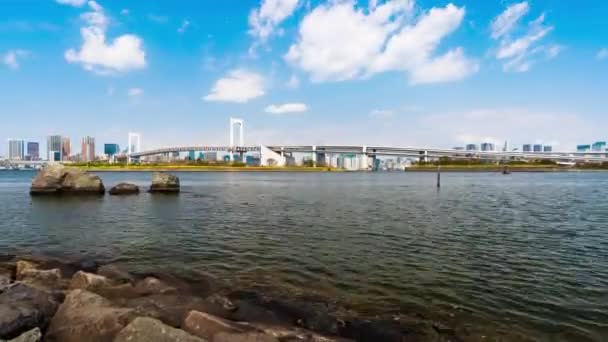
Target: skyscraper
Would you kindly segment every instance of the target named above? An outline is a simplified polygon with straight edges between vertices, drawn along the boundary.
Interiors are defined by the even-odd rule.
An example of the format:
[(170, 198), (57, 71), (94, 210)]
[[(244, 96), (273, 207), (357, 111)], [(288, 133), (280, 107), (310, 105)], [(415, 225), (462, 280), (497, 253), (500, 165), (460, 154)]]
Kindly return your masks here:
[(110, 157), (111, 157), (118, 154), (120, 152), (120, 148), (118, 144), (104, 144), (104, 154)]
[[(58, 135), (47, 136), (47, 154), (46, 156), (49, 161), (61, 161), (62, 140), (62, 136)], [(58, 160), (57, 160), (56, 155), (58, 152), (60, 156)]]
[(531, 152), (532, 150), (532, 145), (530, 144), (524, 144), (522, 150), (524, 152)]
[(82, 138), (81, 153), (81, 160), (87, 162), (96, 160), (95, 159), (95, 141), (94, 137), (86, 136)]
[(61, 150), (62, 160), (69, 160), (69, 158), (71, 154), (71, 144), (70, 139), (71, 138), (63, 136), (61, 142)]
[(533, 147), (533, 152), (538, 153), (538, 152), (542, 152), (543, 150), (543, 145), (541, 144), (534, 144)]
[(39, 151), (39, 143), (37, 142), (28, 142), (27, 145), (27, 157), (28, 155), (31, 160), (37, 160), (40, 158)]
[(8, 158), (12, 160), (24, 160), (25, 158), (24, 151), (24, 147), (25, 143), (24, 140), (13, 139), (9, 139), (8, 141), (9, 149), (8, 154)]
[(495, 151), (495, 147), (494, 143), (488, 142), (486, 142), (481, 144), (481, 151)]

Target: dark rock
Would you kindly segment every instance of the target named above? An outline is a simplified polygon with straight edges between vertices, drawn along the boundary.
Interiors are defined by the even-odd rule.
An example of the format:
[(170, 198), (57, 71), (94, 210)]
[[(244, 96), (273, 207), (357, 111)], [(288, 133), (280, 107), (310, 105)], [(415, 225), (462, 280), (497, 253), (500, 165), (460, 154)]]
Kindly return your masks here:
[(149, 342), (153, 341), (172, 342), (207, 342), (182, 330), (173, 328), (164, 324), (160, 321), (155, 319), (139, 317), (122, 330), (120, 332), (116, 337), (115, 342)]
[(15, 268), (10, 265), (0, 265), (0, 293), (9, 286), (12, 282), (15, 276)]
[(206, 298), (206, 301), (220, 306), (226, 310), (232, 312), (237, 310), (238, 309), (237, 305), (236, 305), (228, 298), (219, 294), (214, 294)]
[(110, 195), (128, 195), (139, 194), (140, 191), (138, 186), (133, 184), (125, 183), (119, 183), (110, 189), (109, 192)]
[(53, 317), (45, 338), (46, 341), (75, 342), (85, 341), (92, 342), (99, 342), (112, 341), (118, 332), (131, 322), (136, 316), (132, 309), (122, 308), (115, 307), (110, 301), (96, 294), (83, 290), (78, 289), (70, 292)]
[(39, 328), (35, 328), (22, 334), (18, 337), (14, 338), (6, 342), (40, 342), (42, 339), (42, 334), (40, 329)]
[(205, 313), (197, 311), (191, 311), (184, 320), (181, 326), (184, 330), (196, 336), (209, 340), (213, 339), (214, 335), (221, 332), (238, 333), (246, 332), (244, 331), (246, 330), (236, 324), (215, 316)]
[(236, 333), (220, 332), (214, 336), (212, 342), (279, 342), (279, 340), (272, 336), (261, 333), (252, 332), (250, 333)]
[(113, 280), (123, 283), (131, 283), (135, 282), (135, 278), (130, 274), (116, 265), (102, 265), (97, 271), (98, 274), (106, 277)]
[(151, 192), (172, 193), (176, 193), (180, 192), (180, 182), (178, 177), (170, 174), (158, 172), (154, 172), (152, 176), (152, 183), (149, 191)]
[(33, 288), (21, 283), (18, 283), (11, 286), (0, 294), (0, 338), (14, 338), (27, 331), (38, 327), (45, 329), (58, 308), (58, 302), (52, 295), (44, 291)]
[(33, 195), (48, 194), (60, 194), (64, 193), (73, 194), (102, 194), (106, 191), (101, 179), (97, 176), (78, 169), (65, 167), (59, 164), (52, 164), (41, 170), (32, 182), (30, 192)]

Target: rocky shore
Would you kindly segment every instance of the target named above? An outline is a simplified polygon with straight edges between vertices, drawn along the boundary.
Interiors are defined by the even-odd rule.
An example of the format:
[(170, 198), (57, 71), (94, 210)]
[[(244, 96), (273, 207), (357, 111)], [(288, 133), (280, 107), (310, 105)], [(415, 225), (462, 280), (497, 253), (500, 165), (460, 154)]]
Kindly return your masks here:
[(50, 258), (26, 256), (0, 256), (0, 341), (36, 342), (41, 341), (73, 342), (80, 341), (121, 341), (141, 342), (155, 341), (266, 342), (289, 341), (413, 341), (446, 340), (433, 326), (407, 325), (403, 322), (384, 320), (363, 320), (332, 316), (328, 311), (310, 303), (292, 301), (288, 298), (277, 300), (252, 291), (232, 290), (206, 274), (194, 279), (185, 279), (168, 274), (131, 274), (113, 264), (99, 265), (92, 261), (68, 262)]

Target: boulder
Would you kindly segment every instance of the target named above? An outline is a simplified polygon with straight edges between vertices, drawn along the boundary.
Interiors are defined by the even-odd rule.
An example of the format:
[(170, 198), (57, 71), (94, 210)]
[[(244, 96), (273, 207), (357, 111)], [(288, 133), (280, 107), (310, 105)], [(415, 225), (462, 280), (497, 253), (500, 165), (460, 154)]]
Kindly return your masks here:
[(110, 189), (109, 192), (110, 195), (128, 195), (139, 194), (140, 191), (138, 186), (133, 184), (127, 183), (119, 183)]
[(174, 193), (178, 193), (180, 190), (180, 182), (177, 176), (165, 173), (158, 172), (154, 172), (152, 176), (152, 183), (149, 191), (151, 192)]
[(69, 285), (69, 289), (82, 289), (89, 290), (109, 286), (112, 284), (106, 277), (99, 275), (82, 271), (78, 271), (72, 278)]
[(98, 268), (97, 273), (100, 275), (104, 276), (109, 279), (122, 283), (131, 283), (135, 281), (134, 277), (126, 271), (115, 265), (104, 265)]
[(58, 302), (53, 296), (45, 291), (39, 290), (20, 283), (16, 283), (8, 288), (0, 294), (0, 338), (8, 339), (16, 337), (29, 330), (38, 327), (45, 329), (58, 308)]
[(244, 327), (240, 327), (236, 324), (209, 314), (197, 311), (191, 311), (184, 320), (181, 326), (184, 330), (194, 335), (205, 339), (210, 340), (217, 334), (221, 332), (236, 333), (241, 333), (245, 331)]
[(16, 280), (20, 281), (28, 285), (44, 289), (59, 289), (63, 287), (61, 271), (57, 268), (45, 270), (37, 269), (38, 266), (32, 262), (20, 260), (16, 265)]
[[(214, 342), (279, 342), (279, 340), (272, 336), (261, 333), (252, 332), (248, 333), (234, 333), (220, 332), (211, 340)], [(292, 341), (298, 341), (297, 339)]]
[(139, 317), (134, 320), (117, 335), (114, 342), (149, 342), (153, 341), (166, 342), (207, 342), (200, 338), (193, 336), (182, 330), (171, 327), (156, 319)]
[(24, 333), (20, 335), (20, 336), (10, 340), (7, 342), (40, 342), (42, 339), (42, 335), (41, 330), (37, 327)]
[(34, 179), (31, 185), (30, 194), (34, 195), (47, 194), (59, 194), (63, 193), (74, 194), (102, 194), (106, 191), (101, 179), (97, 176), (75, 168), (68, 168), (58, 164), (52, 164), (42, 169)]
[(113, 306), (111, 302), (104, 298), (98, 295), (84, 290), (79, 289), (70, 291), (52, 319), (48, 330), (45, 339), (49, 341), (76, 342), (84, 341), (93, 342), (112, 341), (117, 334), (136, 317), (132, 309), (120, 308)]

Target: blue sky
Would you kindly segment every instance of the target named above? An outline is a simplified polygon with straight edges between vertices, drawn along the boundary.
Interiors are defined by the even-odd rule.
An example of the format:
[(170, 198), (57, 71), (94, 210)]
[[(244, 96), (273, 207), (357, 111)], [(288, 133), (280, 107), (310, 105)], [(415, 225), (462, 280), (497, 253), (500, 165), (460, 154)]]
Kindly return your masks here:
[(247, 144), (365, 144), (453, 146), (488, 140), (502, 143), (507, 138), (512, 145), (541, 142), (569, 151), (577, 143), (608, 139), (607, 101), (608, 73), (608, 2), (587, 0), (578, 2), (539, 0), (523, 2), (498, 1), (314, 0), (137, 1), (133, 0), (3, 0), (0, 5), (0, 156), (5, 154), (8, 137), (40, 142), (43, 152), (47, 134), (67, 135), (76, 146), (84, 134), (96, 137), (99, 152), (104, 142), (126, 145), (128, 131), (141, 132), (145, 149), (166, 145), (227, 144), (229, 116), (243, 117)]

